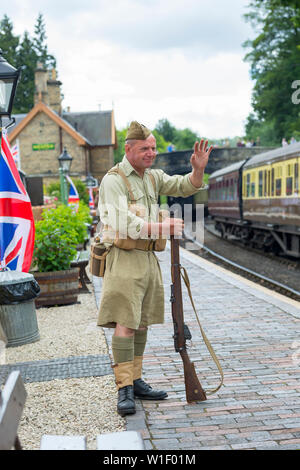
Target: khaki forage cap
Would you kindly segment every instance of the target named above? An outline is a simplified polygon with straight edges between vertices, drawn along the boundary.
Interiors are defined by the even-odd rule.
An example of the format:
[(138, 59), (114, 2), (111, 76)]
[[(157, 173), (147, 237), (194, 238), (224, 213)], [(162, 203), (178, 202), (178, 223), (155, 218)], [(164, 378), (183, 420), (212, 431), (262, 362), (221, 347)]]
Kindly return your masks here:
[(147, 127), (142, 124), (141, 124), (136, 121), (132, 121), (128, 129), (126, 136), (126, 140), (132, 139), (133, 140), (145, 140), (150, 136), (151, 132)]

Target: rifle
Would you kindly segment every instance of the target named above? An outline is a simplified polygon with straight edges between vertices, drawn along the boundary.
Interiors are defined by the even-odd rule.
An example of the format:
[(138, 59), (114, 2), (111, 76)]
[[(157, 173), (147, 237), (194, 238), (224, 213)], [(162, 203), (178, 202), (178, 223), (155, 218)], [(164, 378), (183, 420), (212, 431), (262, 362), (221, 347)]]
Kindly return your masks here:
[[(190, 340), (192, 336), (188, 327), (184, 322), (181, 281), (179, 250), (179, 239), (176, 239), (173, 234), (170, 236), (171, 246), (171, 274), (172, 278), (171, 293), (172, 314), (174, 327), (174, 343), (175, 351), (180, 353), (183, 362), (186, 394), (187, 403), (193, 402), (204, 401), (207, 399), (206, 395), (196, 374), (194, 363), (192, 363), (188, 355), (186, 347), (186, 340)], [(171, 211), (170, 218), (174, 217), (174, 213)]]

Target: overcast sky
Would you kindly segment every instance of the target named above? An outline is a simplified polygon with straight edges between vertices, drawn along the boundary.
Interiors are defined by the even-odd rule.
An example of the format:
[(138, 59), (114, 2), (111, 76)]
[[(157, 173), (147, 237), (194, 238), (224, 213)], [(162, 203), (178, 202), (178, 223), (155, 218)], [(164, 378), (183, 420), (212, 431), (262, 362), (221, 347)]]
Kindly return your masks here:
[(178, 128), (188, 127), (202, 135), (211, 138), (230, 137), (243, 134), (245, 120), (251, 109), (251, 91), (253, 86), (249, 74), (250, 65), (242, 60), (246, 52), (241, 43), (253, 35), (250, 25), (245, 22), (242, 16), (247, 10), (248, 0), (41, 0), (11, 0), (0, 4), (0, 19), (6, 13), (13, 22), (15, 34), (22, 34), (27, 29), (32, 36), (35, 22), (40, 11), (46, 23), (48, 51), (56, 57), (58, 73), (64, 96), (63, 107), (71, 106), (71, 111), (97, 111), (100, 104), (102, 110), (114, 108), (117, 128), (123, 128), (132, 120), (138, 120), (152, 129), (160, 118), (166, 118)]

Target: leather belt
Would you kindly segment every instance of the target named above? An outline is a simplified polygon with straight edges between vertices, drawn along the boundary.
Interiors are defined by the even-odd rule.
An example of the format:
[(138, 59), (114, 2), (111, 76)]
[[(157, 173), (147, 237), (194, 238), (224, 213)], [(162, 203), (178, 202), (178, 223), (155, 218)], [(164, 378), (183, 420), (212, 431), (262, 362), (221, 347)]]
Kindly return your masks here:
[(149, 240), (137, 239), (135, 249), (141, 250), (144, 251), (154, 251), (155, 245), (155, 240)]

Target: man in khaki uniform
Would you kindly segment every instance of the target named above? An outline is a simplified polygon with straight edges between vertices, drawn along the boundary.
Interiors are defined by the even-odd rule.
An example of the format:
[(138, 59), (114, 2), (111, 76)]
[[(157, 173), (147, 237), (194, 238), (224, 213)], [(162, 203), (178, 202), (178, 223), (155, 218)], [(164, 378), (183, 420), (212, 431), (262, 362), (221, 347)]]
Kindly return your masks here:
[(184, 176), (169, 176), (161, 170), (149, 170), (156, 157), (156, 141), (150, 130), (133, 120), (128, 130), (125, 142), (125, 155), (117, 170), (113, 169), (104, 176), (99, 189), (99, 205), (100, 219), (104, 226), (102, 236), (110, 250), (106, 259), (106, 267), (103, 283), (98, 322), (99, 326), (116, 328), (112, 340), (112, 349), (115, 365), (113, 366), (118, 390), (118, 411), (122, 416), (135, 413), (134, 397), (151, 400), (165, 399), (168, 394), (164, 391), (155, 391), (141, 378), (143, 357), (147, 336), (147, 326), (164, 322), (164, 291), (160, 267), (154, 251), (157, 238), (167, 234), (182, 235), (183, 223), (181, 219), (172, 219), (168, 217), (159, 223), (157, 216), (157, 203), (159, 195), (188, 197), (204, 187), (203, 180), (204, 171), (212, 147), (207, 148), (207, 141), (196, 142), (191, 160), (192, 172)]

